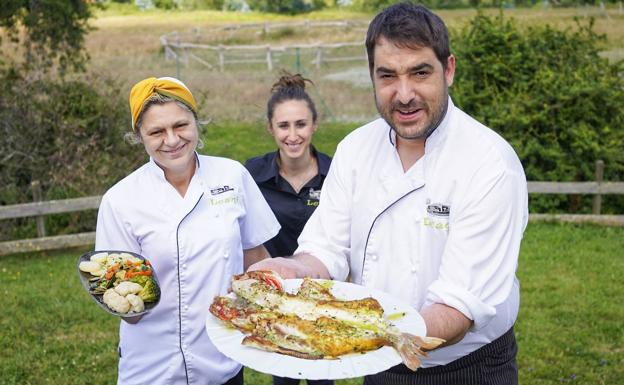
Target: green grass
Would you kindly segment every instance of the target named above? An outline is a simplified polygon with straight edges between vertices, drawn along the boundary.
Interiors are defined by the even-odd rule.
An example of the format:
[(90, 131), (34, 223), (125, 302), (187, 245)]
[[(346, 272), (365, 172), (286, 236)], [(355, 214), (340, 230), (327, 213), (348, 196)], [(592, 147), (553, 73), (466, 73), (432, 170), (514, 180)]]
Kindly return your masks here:
[[(206, 146), (199, 151), (204, 154), (227, 157), (244, 163), (249, 158), (277, 150), (273, 137), (268, 134), (264, 121), (260, 121), (256, 123), (233, 123), (225, 122), (208, 124), (204, 129), (203, 140)], [(336, 144), (348, 133), (360, 125), (356, 123), (321, 123), (313, 139), (313, 144), (318, 150), (332, 156), (335, 151)]]
[(548, 384), (571, 381), (578, 384), (619, 384), (624, 376), (624, 310), (621, 304), (624, 297), (624, 285), (621, 274), (624, 270), (624, 229), (618, 228), (548, 224), (531, 224), (525, 237), (518, 274), (521, 281), (521, 309), (518, 321), (517, 334), (520, 347), (520, 369), (521, 383), (534, 384)]
[[(527, 229), (521, 253), (518, 274), (521, 284), (521, 308), (516, 330), (520, 350), (518, 357), (521, 384), (619, 384), (624, 376), (624, 309), (621, 305), (624, 289), (621, 273), (624, 269), (624, 228), (537, 223), (531, 223)], [(55, 253), (14, 255), (0, 258), (0, 284), (3, 308), (0, 314), (0, 381), (3, 385), (46, 384), (110, 384), (116, 381), (117, 359), (116, 353), (118, 320), (96, 306), (81, 287), (76, 271), (76, 259), (84, 250), (72, 250)], [(246, 370), (246, 383), (253, 385), (270, 384), (270, 376)], [(361, 383), (359, 379), (337, 382), (341, 385), (353, 385)]]

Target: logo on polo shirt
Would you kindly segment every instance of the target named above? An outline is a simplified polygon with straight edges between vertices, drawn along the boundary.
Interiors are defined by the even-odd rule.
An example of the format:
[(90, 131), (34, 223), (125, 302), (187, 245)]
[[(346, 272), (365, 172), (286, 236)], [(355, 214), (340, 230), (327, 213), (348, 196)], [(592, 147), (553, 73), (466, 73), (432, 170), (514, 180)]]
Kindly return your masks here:
[(224, 186), (211, 189), (210, 190), (211, 195), (218, 195), (229, 191), (233, 191), (234, 189), (231, 187), (227, 185), (224, 185)]
[(315, 190), (314, 188), (310, 188), (308, 193), (309, 199), (318, 200), (320, 200), (321, 190), (322, 189)]

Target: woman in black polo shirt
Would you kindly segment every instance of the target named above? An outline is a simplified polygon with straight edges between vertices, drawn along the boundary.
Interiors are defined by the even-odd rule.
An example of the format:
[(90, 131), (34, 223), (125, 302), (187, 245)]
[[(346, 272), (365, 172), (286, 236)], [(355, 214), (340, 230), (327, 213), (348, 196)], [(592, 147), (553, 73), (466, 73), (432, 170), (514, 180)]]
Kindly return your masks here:
[[(312, 138), (318, 126), (316, 109), (313, 101), (305, 90), (305, 82), (312, 82), (298, 74), (293, 75), (285, 74), (272, 86), (270, 99), (267, 104), (267, 131), (274, 137), (277, 147), (277, 151), (250, 159), (245, 164), (281, 225), (278, 235), (264, 244), (272, 257), (291, 256), (297, 248), (297, 239), (307, 221), (319, 203), (321, 188), (330, 166), (331, 158), (315, 150), (311, 144)], [(273, 376), (273, 385), (291, 385), (298, 384), (299, 380)], [(309, 385), (331, 385), (334, 381), (326, 380), (307, 380)]]

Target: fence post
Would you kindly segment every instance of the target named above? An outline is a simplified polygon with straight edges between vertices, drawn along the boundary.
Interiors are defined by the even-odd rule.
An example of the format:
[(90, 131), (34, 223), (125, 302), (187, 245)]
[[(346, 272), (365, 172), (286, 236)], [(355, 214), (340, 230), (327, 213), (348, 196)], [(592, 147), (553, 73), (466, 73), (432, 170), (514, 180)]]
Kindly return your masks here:
[(267, 50), (266, 57), (268, 71), (272, 71), (273, 69), (272, 57), (271, 48), (270, 46), (267, 46)]
[(219, 64), (220, 72), (223, 72), (224, 70), (225, 59), (224, 58), (224, 48), (221, 46), (219, 46), (218, 54), (219, 56)]
[[(31, 181), (31, 187), (33, 195), (33, 202), (42, 202), (42, 195), (41, 186), (39, 181)], [(45, 223), (44, 216), (38, 215), (40, 216), (36, 216), (37, 231), (38, 237), (45, 237), (46, 235)]]
[[(599, 190), (603, 181), (604, 171), (604, 160), (597, 160), (595, 170), (595, 177)], [(593, 198), (593, 206), (592, 213), (595, 215), (600, 215), (601, 209), (602, 197), (600, 193), (596, 193)]]
[(296, 69), (295, 73), (301, 73), (301, 62), (300, 51), (300, 47), (296, 47), (295, 49), (296, 55), (296, 59), (295, 63)]
[(321, 68), (323, 57), (323, 48), (322, 46), (318, 46), (317, 48), (316, 63), (316, 68), (319, 69)]

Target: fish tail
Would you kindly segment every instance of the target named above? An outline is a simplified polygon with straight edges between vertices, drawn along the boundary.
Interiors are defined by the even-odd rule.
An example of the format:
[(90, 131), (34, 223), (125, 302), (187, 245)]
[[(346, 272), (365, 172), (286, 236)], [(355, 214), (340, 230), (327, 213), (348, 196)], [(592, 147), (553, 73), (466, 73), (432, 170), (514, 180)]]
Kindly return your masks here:
[(408, 333), (401, 333), (395, 343), (395, 347), (399, 354), (404, 364), (409, 368), (414, 371), (420, 366), (420, 359), (423, 357), (427, 357), (425, 350), (430, 350), (435, 348), (444, 342), (445, 340), (433, 337), (420, 337), (412, 335)]

